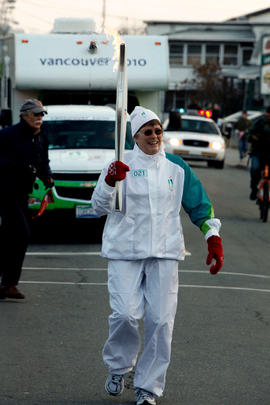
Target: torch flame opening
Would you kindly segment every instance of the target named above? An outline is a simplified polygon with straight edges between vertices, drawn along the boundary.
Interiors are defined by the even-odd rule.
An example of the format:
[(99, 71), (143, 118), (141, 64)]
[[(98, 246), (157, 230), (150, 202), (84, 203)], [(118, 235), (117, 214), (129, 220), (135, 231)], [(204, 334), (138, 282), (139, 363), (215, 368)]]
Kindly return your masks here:
[(109, 40), (110, 37), (112, 37), (112, 43), (114, 51), (112, 59), (114, 62), (113, 68), (113, 72), (117, 71), (119, 62), (120, 54), (120, 44), (124, 42), (119, 33), (115, 30), (108, 27), (105, 27), (105, 32), (106, 36)]

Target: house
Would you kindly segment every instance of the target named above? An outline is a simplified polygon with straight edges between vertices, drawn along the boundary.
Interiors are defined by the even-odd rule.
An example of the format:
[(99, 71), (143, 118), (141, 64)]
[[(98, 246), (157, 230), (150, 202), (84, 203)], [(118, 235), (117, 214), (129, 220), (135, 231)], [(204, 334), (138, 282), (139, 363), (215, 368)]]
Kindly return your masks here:
[[(180, 107), (187, 108), (190, 103), (195, 103), (198, 92), (198, 83), (193, 66), (205, 65), (207, 62), (221, 67), (217, 73), (224, 86), (224, 96), (232, 91), (234, 95), (232, 99), (221, 100), (222, 108), (227, 114), (243, 108), (259, 109), (270, 103), (270, 95), (262, 95), (260, 90), (261, 52), (261, 42), (264, 35), (270, 33), (270, 7), (256, 12), (244, 15), (222, 22), (193, 22), (171, 21), (144, 21), (147, 25), (147, 34), (153, 34), (166, 35), (169, 40), (170, 76), (169, 88), (165, 95), (165, 112)], [(220, 102), (220, 100), (207, 100), (212, 103)]]

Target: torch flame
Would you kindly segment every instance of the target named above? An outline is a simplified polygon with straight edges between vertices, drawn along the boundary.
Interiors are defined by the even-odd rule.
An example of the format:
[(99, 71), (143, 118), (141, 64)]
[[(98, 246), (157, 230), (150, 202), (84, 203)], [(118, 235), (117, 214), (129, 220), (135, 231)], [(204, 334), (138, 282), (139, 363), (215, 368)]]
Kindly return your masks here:
[(105, 32), (106, 36), (109, 40), (110, 37), (112, 37), (112, 46), (113, 44), (114, 51), (112, 59), (114, 62), (113, 68), (113, 72), (117, 71), (119, 62), (120, 52), (120, 44), (124, 42), (119, 33), (115, 30), (108, 27), (105, 27)]

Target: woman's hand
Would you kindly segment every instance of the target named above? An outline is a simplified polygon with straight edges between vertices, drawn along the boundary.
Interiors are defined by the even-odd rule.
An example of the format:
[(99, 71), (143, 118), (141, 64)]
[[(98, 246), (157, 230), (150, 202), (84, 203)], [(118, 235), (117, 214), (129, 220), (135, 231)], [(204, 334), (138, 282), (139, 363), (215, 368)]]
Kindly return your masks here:
[(129, 167), (122, 162), (120, 161), (115, 161), (111, 163), (108, 169), (107, 174), (105, 178), (105, 182), (112, 187), (114, 187), (116, 182), (116, 181), (120, 181), (124, 180), (126, 176), (126, 172), (130, 170)]
[(212, 263), (213, 259), (215, 259), (216, 263), (212, 265), (210, 269), (210, 273), (214, 275), (218, 273), (222, 267), (224, 258), (222, 244), (222, 239), (218, 236), (212, 236), (207, 239), (208, 247), (208, 252), (209, 252), (206, 260), (206, 264), (209, 265)]

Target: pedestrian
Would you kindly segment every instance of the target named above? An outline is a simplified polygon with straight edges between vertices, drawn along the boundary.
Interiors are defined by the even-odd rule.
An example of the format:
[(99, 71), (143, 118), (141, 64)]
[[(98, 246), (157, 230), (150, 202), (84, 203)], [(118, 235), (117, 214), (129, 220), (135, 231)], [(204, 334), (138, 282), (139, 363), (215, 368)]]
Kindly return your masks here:
[(220, 117), (220, 109), (219, 105), (215, 103), (213, 106), (212, 111), (212, 115), (211, 117), (217, 124)]
[(251, 128), (249, 138), (248, 136), (248, 141), (251, 145), (250, 152), (251, 161), (250, 176), (251, 179), (250, 184), (251, 189), (250, 198), (252, 201), (257, 199), (258, 184), (261, 178), (261, 172), (263, 168), (266, 163), (270, 164), (270, 105), (266, 110), (263, 118), (258, 120), (255, 124), (253, 128)]
[(247, 155), (248, 149), (248, 131), (251, 125), (251, 121), (247, 118), (248, 116), (246, 111), (242, 111), (242, 114), (240, 118), (236, 122), (234, 127), (237, 133), (238, 139), (238, 149), (239, 153), (240, 161)]
[[(109, 336), (103, 348), (103, 359), (110, 372), (105, 384), (106, 393), (116, 396), (121, 394), (124, 388), (124, 375), (129, 372), (136, 366), (134, 381), (137, 405), (156, 404), (155, 398), (163, 395), (166, 373), (170, 360), (173, 327), (177, 304), (178, 286), (178, 261), (184, 259), (185, 249), (182, 229), (179, 213), (182, 204), (193, 223), (201, 229), (208, 243), (207, 265), (216, 260), (209, 270), (213, 275), (221, 269), (223, 261), (222, 243), (219, 235), (220, 221), (213, 217), (213, 210), (205, 191), (200, 182), (191, 169), (182, 159), (173, 155), (165, 154), (162, 142), (163, 130), (160, 120), (155, 113), (145, 108), (137, 106), (131, 114), (131, 127), (135, 145), (133, 150), (125, 154), (124, 162), (116, 161), (106, 166), (103, 170), (93, 194), (92, 201), (93, 207), (99, 216), (107, 215), (103, 236), (102, 256), (108, 259), (108, 286), (112, 313), (109, 318)], [(113, 205), (115, 181), (123, 181), (123, 212), (114, 211)], [(137, 361), (141, 340), (138, 328), (138, 320), (144, 318), (144, 346), (140, 357)]]
[(166, 131), (181, 131), (182, 124), (181, 119), (181, 115), (179, 111), (170, 111), (169, 116), (169, 120), (168, 127), (167, 125)]
[(20, 111), (20, 122), (15, 125), (4, 128), (0, 132), (0, 252), (0, 273), (1, 277), (0, 294), (0, 299), (9, 298), (22, 299), (26, 296), (17, 288), (21, 274), (23, 262), (29, 241), (30, 235), (28, 212), (28, 196), (32, 191), (34, 182), (37, 176), (42, 180), (46, 188), (52, 187), (54, 183), (49, 165), (48, 152), (48, 143), (45, 135), (41, 129), (43, 116), (47, 113), (41, 102), (35, 99), (28, 99), (22, 105)]

